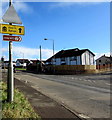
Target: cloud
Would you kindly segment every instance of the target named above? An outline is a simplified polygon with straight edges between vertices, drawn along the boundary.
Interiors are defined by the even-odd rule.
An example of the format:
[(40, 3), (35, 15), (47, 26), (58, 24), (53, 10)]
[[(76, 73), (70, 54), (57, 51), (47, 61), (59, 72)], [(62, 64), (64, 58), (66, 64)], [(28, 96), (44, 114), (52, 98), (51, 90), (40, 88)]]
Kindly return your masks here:
[(33, 12), (33, 8), (26, 3), (22, 2), (14, 2), (13, 4), (17, 12), (18, 11), (24, 13), (32, 13)]
[(55, 8), (59, 8), (60, 6), (60, 8), (64, 7), (62, 8), (67, 7), (69, 7), (75, 4), (75, 2), (58, 2), (54, 4), (50, 4), (49, 6), (51, 9)]
[(65, 0), (61, 2), (61, 1), (59, 0), (60, 2), (56, 2), (55, 4), (53, 3), (52, 2), (49, 6), (49, 8), (53, 9), (56, 8), (67, 8), (68, 6), (68, 8), (74, 5), (80, 5), (81, 7), (85, 7), (92, 4), (93, 5), (100, 4), (105, 1), (106, 3), (106, 1), (109, 2), (109, 0), (77, 0), (79, 1), (73, 0)]
[[(101, 2), (111, 2), (111, 0), (52, 0), (54, 1), (50, 0), (12, 0), (12, 2), (17, 12), (20, 11), (18, 12), (27, 13), (25, 14), (33, 13), (34, 12), (33, 8), (29, 5), (28, 6), (27, 2), (58, 2), (49, 6), (52, 8), (63, 7), (73, 6), (71, 5), (73, 5), (77, 3), (78, 4), (82, 4), (83, 6), (83, 3), (88, 3), (93, 2), (91, 3), (95, 2), (93, 3), (98, 2), (96, 3)], [(0, 18), (2, 13), (2, 16), (8, 8), (9, 4), (8, 6), (9, 0), (2, 0), (2, 2), (0, 2), (0, 8), (2, 8), (2, 10), (0, 10)]]
[[(24, 58), (22, 57), (29, 59), (40, 59), (40, 49), (30, 48), (18, 46), (14, 46), (13, 49), (13, 57), (15, 61), (17, 58)], [(42, 58), (43, 60), (47, 59), (52, 56), (52, 49), (43, 49), (41, 50), (42, 52)], [(7, 57), (9, 56), (6, 57), (6, 53), (8, 53), (8, 49), (6, 48), (2, 48), (3, 57), (4, 56), (8, 59)]]
[[(18, 46), (14, 46), (13, 49), (13, 57), (15, 61), (17, 58), (24, 58), (22, 57), (29, 59), (40, 59), (40, 49), (33, 48), (29, 48), (22, 46), (24, 47)], [(52, 49), (43, 49), (41, 50), (42, 52), (42, 59), (45, 60), (51, 57), (52, 55), (52, 51), (53, 53)], [(112, 53), (108, 52), (104, 53), (94, 53), (95, 55), (95, 60), (99, 58), (100, 57), (105, 54), (107, 56), (108, 56), (112, 55)], [(6, 59), (8, 59), (8, 55), (7, 57), (8, 52), (8, 48), (4, 48), (6, 47), (2, 48), (2, 55), (5, 56)], [(55, 51), (55, 53), (57, 52), (59, 51)]]
[[(33, 8), (26, 3), (22, 2), (18, 2), (14, 0), (13, 1), (12, 3), (17, 12), (18, 12), (27, 13), (25, 14), (33, 13)], [(8, 4), (9, 0), (8, 1), (6, 0), (5, 1), (4, 0), (0, 6), (2, 6), (2, 14), (6, 14), (5, 13), (9, 6), (9, 2)]]
[(8, 48), (2, 48), (2, 53), (9, 51), (8, 50)]

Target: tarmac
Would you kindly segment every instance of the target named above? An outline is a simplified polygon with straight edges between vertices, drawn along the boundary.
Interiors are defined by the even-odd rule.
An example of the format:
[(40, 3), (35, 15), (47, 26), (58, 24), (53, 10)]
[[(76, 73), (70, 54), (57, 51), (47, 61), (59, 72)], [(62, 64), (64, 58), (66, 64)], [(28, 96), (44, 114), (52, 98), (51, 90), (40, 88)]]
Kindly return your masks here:
[[(23, 82), (15, 78), (14, 79), (14, 87), (18, 89), (23, 93), (30, 103), (35, 111), (42, 119), (43, 120), (90, 120), (92, 119), (87, 119), (78, 117), (77, 115), (59, 103), (45, 95), (38, 91), (32, 87), (31, 88), (30, 84)], [(2, 74), (2, 80), (5, 81), (7, 80), (7, 76), (6, 74)], [(101, 119), (99, 117), (98, 120), (107, 120), (109, 119)], [(97, 118), (95, 119), (93, 120), (97, 120)], [(26, 119), (28, 118), (23, 118)], [(33, 118), (31, 119), (33, 120)]]
[(81, 119), (73, 113), (67, 109), (63, 106), (52, 99), (36, 90), (27, 84), (19, 80), (15, 79), (15, 88), (17, 88), (24, 94), (31, 104), (35, 111), (36, 112), (41, 116), (42, 120), (45, 119), (51, 120), (49, 119), (56, 120), (83, 120)]

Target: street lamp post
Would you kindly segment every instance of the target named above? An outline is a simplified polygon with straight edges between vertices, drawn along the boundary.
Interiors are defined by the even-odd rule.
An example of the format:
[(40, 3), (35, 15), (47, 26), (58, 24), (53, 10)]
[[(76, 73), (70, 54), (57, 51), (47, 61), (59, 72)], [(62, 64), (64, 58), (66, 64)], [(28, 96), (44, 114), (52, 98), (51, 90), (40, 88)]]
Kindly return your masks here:
[(42, 70), (42, 57), (41, 48), (41, 44), (40, 46), (40, 71), (39, 71), (41, 74)]
[[(44, 38), (44, 40), (52, 40), (53, 42), (53, 57), (55, 61), (54, 50), (54, 39), (50, 39)], [(53, 65), (53, 61), (52, 59), (53, 71), (54, 69), (53, 73), (55, 73), (55, 65)]]
[(44, 38), (44, 40), (52, 40), (53, 42), (53, 56), (54, 54), (54, 41), (55, 40), (51, 39)]

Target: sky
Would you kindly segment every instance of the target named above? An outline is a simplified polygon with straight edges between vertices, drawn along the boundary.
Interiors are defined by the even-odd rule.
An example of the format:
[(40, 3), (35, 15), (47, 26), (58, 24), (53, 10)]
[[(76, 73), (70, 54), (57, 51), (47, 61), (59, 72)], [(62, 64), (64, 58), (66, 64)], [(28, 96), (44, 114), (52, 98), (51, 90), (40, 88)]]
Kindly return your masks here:
[[(104, 54), (108, 56), (110, 53), (110, 3), (106, 1), (106, 2), (99, 1), (95, 0), (98, 2), (43, 2), (17, 2), (13, 1), (13, 4), (22, 22), (22, 24), (25, 28), (25, 35), (20, 37), (22, 37), (22, 41), (20, 42), (13, 42), (13, 59), (15, 60), (18, 58), (39, 59), (40, 52), (39, 48), (40, 44), (42, 48), (42, 59), (45, 60), (52, 56), (53, 52), (53, 41), (54, 39), (55, 53), (61, 50), (71, 49), (75, 48), (84, 49), (88, 49), (94, 53), (96, 55), (95, 58), (96, 59), (102, 55), (104, 55)], [(3, 55), (7, 61), (8, 59), (8, 41), (2, 41), (2, 57)], [(8, 2), (2, 2), (2, 10), (1, 17), (2, 17), (8, 8)], [(45, 41), (44, 38), (45, 38), (49, 39)]]

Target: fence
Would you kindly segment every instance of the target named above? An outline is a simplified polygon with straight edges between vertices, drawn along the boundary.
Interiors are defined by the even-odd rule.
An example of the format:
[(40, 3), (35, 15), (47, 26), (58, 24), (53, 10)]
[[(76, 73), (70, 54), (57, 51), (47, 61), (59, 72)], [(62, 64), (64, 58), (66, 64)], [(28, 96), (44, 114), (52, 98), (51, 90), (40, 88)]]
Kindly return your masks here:
[(96, 66), (94, 65), (56, 65), (58, 66), (53, 65), (55, 66), (49, 65), (47, 66), (46, 67), (46, 71), (51, 73), (54, 72), (56, 73), (54, 74), (74, 74), (87, 72), (88, 73), (95, 72), (96, 68)]

